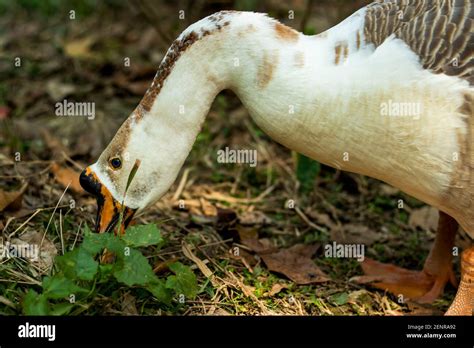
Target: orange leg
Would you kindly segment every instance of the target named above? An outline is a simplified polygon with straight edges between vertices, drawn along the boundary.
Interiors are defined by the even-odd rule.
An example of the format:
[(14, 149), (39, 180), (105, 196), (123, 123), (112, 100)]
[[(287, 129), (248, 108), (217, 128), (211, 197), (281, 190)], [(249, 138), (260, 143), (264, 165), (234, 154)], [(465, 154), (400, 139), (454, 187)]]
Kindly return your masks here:
[(461, 262), (462, 272), (461, 281), (455, 298), (453, 302), (445, 315), (474, 315), (474, 245), (472, 247), (463, 252)]
[(412, 299), (422, 303), (430, 303), (437, 299), (442, 293), (446, 284), (448, 281), (456, 286), (456, 280), (452, 268), (452, 250), (456, 233), (458, 228), (458, 223), (447, 214), (440, 212), (437, 232), (434, 244), (425, 263), (422, 271), (411, 271), (392, 265), (384, 264), (367, 258), (361, 265), (366, 275), (358, 278), (358, 283), (370, 283), (374, 286), (381, 289), (387, 290), (397, 295), (402, 294), (404, 297)]

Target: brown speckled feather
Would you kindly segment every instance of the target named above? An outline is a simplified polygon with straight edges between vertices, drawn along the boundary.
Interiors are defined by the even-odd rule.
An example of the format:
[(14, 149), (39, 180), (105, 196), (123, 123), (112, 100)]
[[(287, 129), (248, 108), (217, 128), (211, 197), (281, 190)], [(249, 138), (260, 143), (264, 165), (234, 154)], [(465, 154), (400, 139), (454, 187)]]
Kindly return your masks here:
[(365, 19), (364, 35), (366, 43), (379, 46), (392, 34), (405, 42), (419, 56), (424, 68), (429, 69), (437, 73), (444, 73), (451, 76), (456, 76), (468, 80), (471, 86), (474, 82), (474, 41), (473, 37), (474, 23), (474, 5), (472, 0), (381, 0), (368, 6)]

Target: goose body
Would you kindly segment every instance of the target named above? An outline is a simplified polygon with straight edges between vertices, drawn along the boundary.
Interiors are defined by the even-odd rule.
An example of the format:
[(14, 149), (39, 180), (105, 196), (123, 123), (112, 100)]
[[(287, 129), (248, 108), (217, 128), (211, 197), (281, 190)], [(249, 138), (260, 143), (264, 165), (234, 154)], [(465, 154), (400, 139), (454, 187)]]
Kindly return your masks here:
[[(372, 4), (358, 11), (338, 25), (319, 35), (306, 36), (262, 14), (230, 11), (220, 12), (193, 24), (180, 35), (168, 51), (151, 86), (140, 103), (123, 125), (97, 162), (88, 168), (80, 179), (86, 188), (96, 194), (106, 192), (111, 201), (108, 209), (115, 214), (124, 203), (130, 216), (157, 201), (170, 187), (189, 153), (214, 98), (223, 89), (232, 89), (240, 99), (258, 126), (276, 141), (289, 148), (330, 166), (380, 179), (433, 206), (456, 221), (474, 238), (474, 210), (472, 204), (474, 198), (473, 105), (473, 21), (474, 5), (469, 1), (424, 1), (392, 0)], [(137, 158), (142, 163), (125, 196), (126, 180)], [(98, 230), (110, 229), (112, 217), (105, 218), (99, 208)], [(111, 167), (111, 159), (120, 159), (120, 168)]]

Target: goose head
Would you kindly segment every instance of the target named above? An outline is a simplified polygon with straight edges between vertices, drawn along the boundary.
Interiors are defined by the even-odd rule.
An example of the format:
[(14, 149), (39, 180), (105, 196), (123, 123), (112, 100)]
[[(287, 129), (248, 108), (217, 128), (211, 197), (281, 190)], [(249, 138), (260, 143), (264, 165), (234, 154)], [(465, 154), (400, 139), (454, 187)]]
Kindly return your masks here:
[[(80, 175), (80, 183), (83, 189), (95, 196), (97, 200), (98, 209), (95, 230), (100, 233), (112, 231), (119, 221), (122, 213), (121, 225), (118, 230), (123, 231), (131, 221), (135, 214), (141, 211), (155, 202), (164, 195), (174, 181), (187, 155), (187, 151), (181, 156), (176, 152), (184, 153), (178, 150), (183, 146), (183, 142), (179, 135), (174, 133), (164, 124), (158, 126), (147, 120), (136, 122), (136, 115), (132, 114), (125, 122), (95, 163), (87, 167)], [(149, 130), (154, 127), (153, 132)]]

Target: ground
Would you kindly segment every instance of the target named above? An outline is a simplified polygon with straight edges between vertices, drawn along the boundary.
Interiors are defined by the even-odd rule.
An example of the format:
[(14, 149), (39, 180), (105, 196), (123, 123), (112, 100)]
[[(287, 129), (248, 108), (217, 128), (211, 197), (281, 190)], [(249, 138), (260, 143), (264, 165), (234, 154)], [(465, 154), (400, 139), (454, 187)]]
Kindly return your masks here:
[[(73, 308), (71, 314), (110, 314), (250, 315), (273, 314), (311, 315), (375, 315), (440, 314), (446, 310), (456, 291), (449, 285), (444, 295), (432, 305), (421, 306), (409, 301), (400, 302), (396, 296), (354, 282), (352, 278), (362, 274), (358, 260), (324, 257), (324, 246), (333, 242), (364, 245), (366, 257), (412, 269), (421, 269), (434, 238), (436, 212), (388, 185), (372, 179), (320, 166), (316, 179), (302, 185), (297, 176), (298, 156), (274, 142), (253, 123), (235, 95), (226, 91), (218, 96), (192, 151), (175, 184), (163, 199), (135, 220), (136, 225), (156, 223), (165, 241), (159, 245), (141, 248), (159, 278), (170, 275), (169, 265), (177, 261), (189, 266), (197, 278), (198, 293), (195, 298), (163, 305), (142, 288), (115, 283), (98, 285), (93, 295)], [(0, 224), (3, 242), (41, 240), (41, 262), (15, 257), (0, 260), (0, 314), (19, 314), (24, 312), (24, 298), (29, 289), (41, 290), (42, 279), (58, 271), (53, 255), (60, 255), (81, 245), (85, 225), (94, 226), (96, 202), (78, 187), (77, 172), (95, 161), (121, 123), (135, 107), (151, 81), (170, 40), (194, 18), (179, 21), (177, 7), (163, 5), (159, 27), (149, 25), (149, 17), (156, 14), (143, 10), (144, 1), (96, 5), (88, 1), (75, 1), (67, 8), (57, 2), (23, 2), (16, 5), (0, 2), (0, 7), (9, 13), (0, 17), (0, 26), (7, 29), (0, 41), (0, 69), (4, 75), (0, 83)], [(303, 19), (306, 8), (300, 0), (277, 6), (269, 0), (260, 8), (252, 2), (238, 1), (233, 5), (230, 1), (225, 6), (266, 11), (299, 30), (304, 20), (306, 33), (320, 32), (367, 2), (324, 1), (312, 6), (310, 15)], [(269, 250), (284, 252), (299, 250), (298, 261), (318, 273), (313, 281), (289, 279), (283, 265), (269, 265)], [(217, 163), (217, 151), (226, 147), (258, 150), (258, 166)], [(55, 116), (55, 103), (65, 100), (95, 103), (95, 118)], [(216, 11), (223, 5), (200, 1), (201, 7), (191, 14), (196, 18)], [(468, 241), (462, 231), (455, 244), (461, 247)], [(288, 19), (288, 11), (295, 8), (295, 20)], [(458, 261), (455, 266), (459, 277)]]

